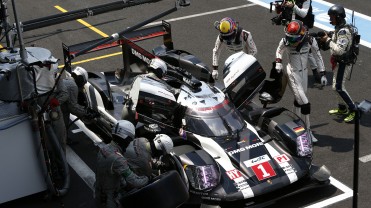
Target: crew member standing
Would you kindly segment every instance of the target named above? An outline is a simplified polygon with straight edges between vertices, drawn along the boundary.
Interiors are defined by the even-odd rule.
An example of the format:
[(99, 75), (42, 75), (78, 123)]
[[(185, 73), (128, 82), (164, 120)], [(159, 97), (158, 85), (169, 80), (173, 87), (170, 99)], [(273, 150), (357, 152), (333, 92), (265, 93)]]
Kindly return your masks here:
[[(322, 57), (319, 51), (319, 48), (314, 38), (308, 36), (307, 29), (300, 20), (293, 20), (286, 26), (285, 31), (286, 37), (281, 39), (276, 51), (276, 69), (279, 74), (283, 68), (282, 61), (283, 53), (286, 52), (289, 62), (283, 74), (286, 76), (289, 81), (289, 86), (293, 93), (295, 98), (294, 103), (296, 114), (301, 116), (305, 122), (308, 129), (309, 129), (313, 142), (319, 141), (314, 136), (312, 132), (309, 117), (311, 110), (311, 106), (307, 96), (307, 83), (308, 79), (307, 64), (310, 51), (312, 51), (320, 71), (324, 72), (325, 70)], [(328, 80), (323, 76), (321, 82), (326, 85)]]
[(218, 21), (214, 24), (216, 28), (220, 33), (217, 37), (213, 51), (212, 60), (213, 69), (212, 76), (214, 80), (218, 80), (218, 71), (219, 59), (221, 51), (223, 45), (225, 45), (229, 51), (234, 52), (244, 51), (247, 55), (248, 54), (255, 56), (257, 53), (257, 49), (252, 37), (251, 33), (238, 26), (238, 23), (233, 20), (233, 19), (229, 17), (224, 17), (219, 23)]
[[(286, 1), (285, 7), (286, 6), (292, 9), (293, 13), (292, 16), (292, 20), (296, 19), (302, 21), (305, 26), (306, 26), (308, 30), (313, 27), (314, 21), (314, 16), (312, 12), (311, 0), (297, 0), (293, 2), (291, 1)], [(318, 83), (321, 83), (321, 77), (317, 69), (318, 67), (315, 59), (312, 53), (310, 53), (309, 56), (309, 62), (311, 69), (313, 73), (314, 81)]]
[(328, 14), (330, 18), (330, 24), (335, 25), (335, 30), (331, 38), (326, 34), (321, 38), (321, 42), (324, 43), (325, 47), (330, 49), (331, 56), (334, 71), (333, 75), (333, 84), (332, 86), (333, 90), (337, 92), (338, 98), (338, 108), (333, 109), (329, 111), (329, 114), (334, 115), (346, 115), (344, 121), (349, 122), (353, 121), (355, 117), (355, 111), (356, 107), (353, 101), (348, 93), (345, 88), (345, 81), (349, 76), (351, 72), (353, 62), (356, 57), (351, 53), (351, 49), (353, 38), (353, 34), (352, 27), (346, 23), (345, 17), (346, 17), (345, 11), (343, 6), (339, 5), (334, 5), (328, 10)]

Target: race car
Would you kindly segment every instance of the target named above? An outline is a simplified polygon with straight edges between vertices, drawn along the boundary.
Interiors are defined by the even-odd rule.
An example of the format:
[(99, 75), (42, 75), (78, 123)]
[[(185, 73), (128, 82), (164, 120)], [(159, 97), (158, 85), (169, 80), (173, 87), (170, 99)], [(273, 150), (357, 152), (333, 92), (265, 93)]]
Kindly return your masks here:
[[(197, 60), (194, 65), (200, 67), (191, 69), (200, 73), (195, 76), (179, 63), (192, 61), (190, 53), (178, 53), (172, 47), (168, 23), (164, 22), (161, 26), (146, 28), (126, 35), (116, 42), (115, 46), (121, 45), (123, 49), (124, 69), (118, 72), (89, 73), (89, 79), (85, 87), (86, 94), (81, 102), (98, 111), (101, 115), (95, 122), (85, 121), (86, 126), (109, 142), (111, 128), (115, 121), (120, 120), (131, 90), (138, 90), (138, 103), (133, 114), (137, 125), (137, 135), (152, 139), (154, 134), (165, 133), (173, 138), (174, 148), (171, 157), (163, 158), (167, 165), (167, 171), (177, 171), (188, 188), (190, 198), (186, 201), (186, 205), (201, 204), (208, 206), (231, 207), (265, 205), (299, 192), (312, 188), (324, 186), (329, 183), (330, 171), (324, 166), (317, 166), (312, 163), (313, 150), (311, 137), (303, 120), (292, 112), (282, 107), (263, 108), (253, 102), (253, 98), (261, 89), (265, 82), (266, 73), (255, 57), (241, 52), (234, 54), (226, 60), (223, 72), (225, 89), (222, 90), (213, 85), (209, 71)], [(163, 56), (168, 66), (168, 74), (161, 80), (143, 78), (138, 89), (131, 89), (131, 83), (134, 76), (145, 72), (150, 59)], [(154, 37), (154, 34), (168, 36), (160, 53), (151, 53), (132, 42), (147, 37)], [(67, 46), (63, 46), (67, 57), (82, 45)], [(114, 44), (100, 46), (91, 51), (99, 50), (114, 46)], [(151, 200), (139, 203), (154, 204)], [(177, 64), (168, 60), (181, 60)], [(177, 89), (177, 93), (173, 93), (169, 88)], [(155, 27), (161, 30), (154, 32)]]

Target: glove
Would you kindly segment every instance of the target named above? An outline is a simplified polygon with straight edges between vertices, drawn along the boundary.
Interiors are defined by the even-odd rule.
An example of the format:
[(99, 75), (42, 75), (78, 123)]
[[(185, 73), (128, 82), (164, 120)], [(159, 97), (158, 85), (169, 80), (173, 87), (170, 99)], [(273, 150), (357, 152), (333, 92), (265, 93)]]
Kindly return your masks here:
[(214, 80), (218, 80), (218, 70), (216, 69), (215, 68), (212, 72), (212, 77)]
[(321, 82), (322, 86), (326, 86), (328, 82), (326, 77), (325, 72), (321, 72)]
[(278, 73), (281, 73), (283, 67), (282, 63), (276, 62), (276, 67), (275, 68)]

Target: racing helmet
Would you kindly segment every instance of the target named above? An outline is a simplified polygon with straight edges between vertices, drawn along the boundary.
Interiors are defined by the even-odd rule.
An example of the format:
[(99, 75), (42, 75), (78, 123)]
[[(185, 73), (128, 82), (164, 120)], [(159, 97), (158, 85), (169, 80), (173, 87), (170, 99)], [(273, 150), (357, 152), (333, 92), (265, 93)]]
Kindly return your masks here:
[(157, 134), (153, 141), (154, 141), (155, 146), (157, 150), (161, 151), (165, 151), (166, 153), (170, 153), (173, 149), (174, 146), (173, 143), (172, 139), (167, 135), (165, 134)]
[(83, 86), (87, 83), (88, 79), (88, 75), (87, 71), (83, 68), (78, 66), (79, 67), (77, 67), (73, 70), (71, 75), (74, 79), (78, 87), (82, 87)]
[(216, 29), (220, 31), (220, 35), (221, 39), (227, 42), (227, 44), (231, 44), (231, 42), (235, 39), (237, 31), (238, 26), (236, 22), (231, 18), (229, 17), (225, 17), (219, 22), (215, 22), (214, 26), (215, 24)]
[(113, 126), (112, 131), (112, 140), (117, 144), (124, 150), (125, 150), (130, 143), (130, 142), (134, 140), (135, 136), (135, 129), (134, 125), (130, 122), (126, 120), (120, 120)]
[(329, 8), (328, 13), (328, 15), (333, 15), (339, 18), (343, 18), (343, 20), (346, 16), (345, 10), (343, 6), (339, 5), (333, 5), (333, 6)]
[(339, 5), (333, 5), (333, 6), (329, 8), (328, 13), (329, 16), (335, 16), (336, 24), (337, 25), (341, 24), (344, 20), (346, 16), (345, 10), (343, 6)]
[(307, 30), (303, 23), (299, 20), (293, 20), (286, 26), (284, 30), (286, 35), (286, 37), (285, 37), (287, 45), (296, 46), (300, 43), (302, 42), (306, 35), (307, 31)]
[(167, 72), (167, 67), (166, 63), (162, 60), (158, 58), (153, 58), (155, 59), (152, 59), (149, 65), (149, 69), (159, 78), (161, 79)]

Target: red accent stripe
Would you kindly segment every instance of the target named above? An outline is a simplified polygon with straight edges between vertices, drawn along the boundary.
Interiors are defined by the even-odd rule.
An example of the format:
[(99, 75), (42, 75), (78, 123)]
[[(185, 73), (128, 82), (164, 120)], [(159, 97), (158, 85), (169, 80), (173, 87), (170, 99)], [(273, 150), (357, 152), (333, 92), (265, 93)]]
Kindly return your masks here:
[(229, 100), (225, 99), (223, 102), (211, 107), (197, 108), (195, 109), (198, 111), (209, 111), (218, 109), (228, 104), (229, 102)]

